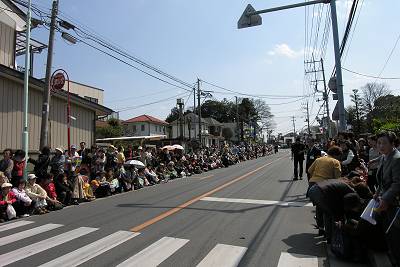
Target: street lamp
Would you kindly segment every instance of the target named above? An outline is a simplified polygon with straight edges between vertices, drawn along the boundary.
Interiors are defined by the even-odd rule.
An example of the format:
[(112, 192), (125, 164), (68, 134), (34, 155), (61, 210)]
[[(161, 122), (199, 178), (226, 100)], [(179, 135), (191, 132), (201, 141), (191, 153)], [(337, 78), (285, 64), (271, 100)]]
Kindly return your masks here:
[(262, 21), (260, 14), (283, 10), (300, 7), (324, 3), (325, 4), (330, 4), (331, 10), (332, 29), (334, 45), (335, 60), (336, 72), (336, 80), (338, 100), (339, 122), (339, 127), (342, 131), (346, 130), (346, 121), (344, 105), (342, 74), (341, 61), (337, 20), (336, 4), (336, 0), (313, 0), (315, 1), (310, 1), (283, 6), (267, 9), (257, 11), (249, 4), (244, 11), (238, 22), (238, 29), (261, 25)]
[(23, 118), (23, 122), (22, 145), (25, 152), (25, 165), (23, 175), (24, 179), (27, 180), (27, 165), (29, 145), (28, 144), (29, 139), (28, 124), (28, 118), (29, 96), (29, 77), (30, 67), (29, 69), (30, 63), (30, 42), (31, 20), (31, 0), (28, 0), (28, 8), (26, 22), (26, 38), (25, 57), (25, 61), (24, 84), (24, 95)]

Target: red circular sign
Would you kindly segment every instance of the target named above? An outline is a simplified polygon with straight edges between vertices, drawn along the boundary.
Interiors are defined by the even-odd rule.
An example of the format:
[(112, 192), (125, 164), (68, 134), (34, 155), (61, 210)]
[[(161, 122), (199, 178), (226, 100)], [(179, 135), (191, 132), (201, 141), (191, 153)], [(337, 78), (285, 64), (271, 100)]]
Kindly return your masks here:
[(65, 81), (65, 77), (62, 72), (58, 72), (52, 77), (51, 82), (51, 88), (54, 90), (61, 90), (64, 86), (66, 79)]

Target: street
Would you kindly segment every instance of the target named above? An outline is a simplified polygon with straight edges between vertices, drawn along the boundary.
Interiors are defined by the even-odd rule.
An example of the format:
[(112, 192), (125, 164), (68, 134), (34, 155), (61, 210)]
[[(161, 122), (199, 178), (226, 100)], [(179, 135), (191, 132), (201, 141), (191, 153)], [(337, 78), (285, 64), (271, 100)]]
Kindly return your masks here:
[(327, 266), (325, 243), (317, 236), (313, 224), (313, 207), (305, 197), (308, 179), (292, 182), (292, 167), (289, 150), (282, 150), (277, 154), (243, 162), (225, 169), (219, 169), (191, 177), (179, 179), (163, 184), (94, 201), (47, 214), (14, 221), (0, 225), (0, 265), (21, 266), (118, 266), (210, 266), (291, 266), (295, 262), (297, 266)]

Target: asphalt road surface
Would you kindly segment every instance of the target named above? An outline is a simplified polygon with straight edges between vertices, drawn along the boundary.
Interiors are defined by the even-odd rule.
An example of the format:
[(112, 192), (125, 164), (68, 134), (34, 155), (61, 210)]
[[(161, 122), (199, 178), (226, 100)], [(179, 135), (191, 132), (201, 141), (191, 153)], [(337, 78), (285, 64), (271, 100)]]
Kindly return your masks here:
[(244, 162), (228, 168), (220, 169), (132, 192), (121, 194), (38, 216), (34, 216), (0, 225), (0, 266), (141, 266), (274, 266), (328, 266), (326, 255), (325, 243), (317, 236), (313, 224), (314, 210), (305, 196), (307, 180), (292, 181), (293, 173), (289, 150), (282, 150), (277, 154)]

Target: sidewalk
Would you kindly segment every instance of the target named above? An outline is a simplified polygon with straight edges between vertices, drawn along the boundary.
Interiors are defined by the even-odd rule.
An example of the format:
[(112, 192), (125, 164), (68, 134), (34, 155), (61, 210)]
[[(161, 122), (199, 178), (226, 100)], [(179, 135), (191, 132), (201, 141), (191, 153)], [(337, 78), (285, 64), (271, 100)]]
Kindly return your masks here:
[(330, 267), (366, 267), (370, 266), (371, 267), (392, 267), (388, 257), (385, 253), (381, 253), (369, 252), (368, 254), (369, 258), (369, 262), (365, 264), (348, 262), (343, 261), (337, 258), (331, 251), (328, 244), (327, 244), (326, 248), (328, 261)]

